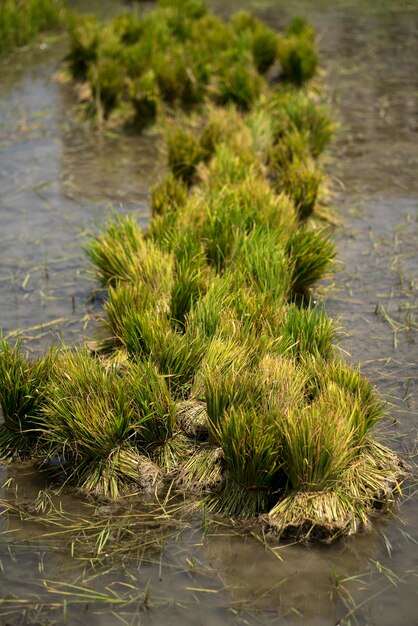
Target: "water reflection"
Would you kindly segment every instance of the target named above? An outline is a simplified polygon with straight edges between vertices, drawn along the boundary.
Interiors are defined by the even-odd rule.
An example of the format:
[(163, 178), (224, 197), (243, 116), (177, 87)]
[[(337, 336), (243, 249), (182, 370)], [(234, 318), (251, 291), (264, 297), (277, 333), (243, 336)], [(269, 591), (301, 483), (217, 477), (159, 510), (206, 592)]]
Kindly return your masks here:
[[(1, 126), (0, 211), (2, 222), (0, 245), (2, 303), (0, 314), (0, 323), (4, 333), (20, 328), (35, 328), (34, 334), (39, 338), (30, 347), (38, 350), (51, 341), (48, 330), (42, 326), (49, 323), (64, 340), (77, 340), (85, 335), (85, 321), (79, 321), (89, 310), (86, 304), (92, 287), (81, 248), (87, 231), (102, 223), (112, 210), (134, 211), (144, 224), (148, 220), (150, 188), (162, 175), (164, 156), (161, 152), (161, 139), (155, 132), (141, 138), (93, 134), (84, 127), (75, 109), (75, 99), (70, 89), (59, 85), (53, 78), (64, 54), (63, 43), (52, 44), (49, 53), (20, 52), (7, 63), (0, 64), (0, 81), (4, 89), (0, 103)], [(15, 74), (12, 70), (13, 58), (19, 63), (19, 69)]]
[[(122, 136), (110, 133), (98, 133), (92, 136), (91, 131), (76, 126), (65, 132), (62, 138), (62, 151), (60, 155), (61, 167), (61, 177), (67, 197), (74, 199), (82, 198), (97, 202), (107, 201), (115, 205), (136, 206), (141, 209), (146, 222), (148, 219), (150, 196), (150, 188), (161, 179), (165, 168), (165, 155), (162, 137), (156, 131), (150, 131), (140, 137)], [(68, 99), (62, 98), (63, 111), (68, 110)]]
[[(197, 624), (241, 623), (286, 624), (302, 623), (330, 625), (337, 623), (345, 610), (338, 593), (339, 575), (344, 562), (344, 577), (359, 577), (363, 584), (374, 568), (373, 561), (380, 557), (382, 543), (380, 530), (331, 546), (312, 546), (282, 545), (266, 542), (257, 528), (246, 530), (226, 525), (209, 524), (204, 534), (200, 523), (190, 522), (173, 530), (150, 526), (144, 544), (144, 535), (138, 536), (138, 552), (132, 542), (130, 552), (122, 559), (112, 559), (112, 548), (106, 547), (99, 558), (95, 558), (94, 542), (88, 540), (88, 534), (80, 541), (80, 530), (63, 535), (63, 526), (38, 524), (34, 520), (35, 516), (42, 516), (42, 510), (35, 511), (39, 489), (45, 489), (45, 481), (28, 470), (11, 471), (9, 478), (15, 479), (5, 494), (4, 504), (18, 505), (28, 519), (22, 524), (17, 513), (10, 513), (8, 520), (8, 540), (4, 538), (0, 550), (5, 576), (3, 592), (7, 598), (15, 592), (17, 572), (24, 567), (26, 572), (25, 585), (19, 592), (19, 597), (30, 598), (41, 595), (46, 614), (52, 601), (58, 602), (62, 611), (62, 599), (59, 594), (66, 590), (65, 584), (81, 581), (84, 589), (104, 591), (107, 583), (118, 587), (121, 593), (132, 593), (132, 586), (139, 590), (149, 589), (151, 606), (159, 610), (153, 615), (141, 615), (140, 624), (175, 623)], [(74, 524), (75, 517), (68, 514), (79, 514), (81, 521), (94, 518), (94, 506), (90, 504), (83, 507), (77, 499), (68, 495), (56, 500), (65, 511), (62, 519)], [(68, 604), (80, 602), (80, 589), (68, 589)], [(40, 592), (39, 586), (42, 580), (56, 581), (53, 587)], [(132, 618), (135, 608), (130, 601), (125, 609)], [(175, 603), (177, 611), (167, 613), (164, 607)], [(75, 624), (81, 613), (73, 608)], [(200, 622), (198, 616), (203, 611), (206, 618)], [(97, 603), (96, 610), (103, 610), (104, 599), (101, 606)], [(20, 484), (17, 494), (11, 487)], [(122, 587), (129, 582), (131, 586), (127, 589)], [(86, 530), (90, 522), (85, 521)]]

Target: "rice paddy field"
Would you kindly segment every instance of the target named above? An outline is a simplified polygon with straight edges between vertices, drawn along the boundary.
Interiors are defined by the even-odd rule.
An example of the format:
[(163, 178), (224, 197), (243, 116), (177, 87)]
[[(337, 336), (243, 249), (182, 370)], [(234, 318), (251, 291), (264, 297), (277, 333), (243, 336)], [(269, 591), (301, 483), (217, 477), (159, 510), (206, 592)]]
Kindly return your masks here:
[[(51, 425), (45, 446), (60, 443), (36, 471), (30, 461), (0, 465), (0, 622), (6, 624), (388, 624), (415, 625), (418, 605), (418, 543), (415, 461), (417, 436), (418, 224), (417, 141), (418, 119), (416, 75), (418, 8), (416, 2), (306, 2), (211, 2), (207, 6), (220, 18), (248, 9), (268, 28), (254, 27), (253, 55), (259, 73), (268, 72), (271, 32), (292, 28), (282, 46), (281, 64), (298, 90), (313, 66), (309, 43), (304, 43), (308, 65), (286, 65), (293, 39), (306, 27), (294, 16), (302, 16), (316, 30), (321, 68), (314, 83), (336, 121), (337, 131), (317, 170), (317, 157), (324, 145), (313, 142), (327, 132), (309, 134), (309, 159), (304, 161), (310, 186), (297, 196), (296, 169), (282, 169), (286, 155), (272, 143), (266, 123), (275, 99), (250, 114), (264, 81), (226, 50), (232, 69), (219, 66), (214, 88), (208, 91), (213, 107), (204, 125), (193, 112), (162, 131), (154, 122), (171, 103), (169, 72), (156, 56), (145, 80), (128, 73), (124, 98), (120, 97), (119, 58), (109, 36), (106, 60), (92, 69), (82, 64), (76, 44), (67, 58), (73, 75), (84, 81), (82, 109), (72, 84), (62, 76), (62, 61), (69, 49), (68, 39), (49, 33), (0, 60), (0, 292), (0, 324), (9, 342), (19, 338), (34, 360), (53, 342), (88, 346), (114, 365), (101, 367), (84, 352), (63, 355), (49, 384), (49, 403), (41, 418)], [(379, 436), (410, 469), (402, 493), (385, 512), (374, 511), (367, 531), (333, 541), (309, 541), (309, 529), (279, 542), (283, 515), (295, 520), (299, 500), (286, 497), (282, 477), (313, 499), (321, 479), (290, 461), (272, 470), (269, 440), (278, 422), (264, 423), (262, 443), (255, 430), (239, 429), (257, 413), (273, 414), (272, 401), (246, 373), (254, 359), (270, 385), (273, 370), (280, 369), (287, 384), (274, 388), (275, 396), (302, 411), (309, 431), (315, 412), (333, 408), (335, 418), (318, 441), (322, 449), (330, 447), (342, 412), (359, 408), (347, 395), (351, 383), (360, 384), (368, 423), (380, 422), (381, 406), (368, 387), (337, 364), (320, 366), (333, 354), (333, 334), (323, 310), (336, 321), (341, 357), (356, 366), (389, 402), (388, 417), (378, 424)], [(109, 444), (106, 429), (101, 429), (101, 411), (113, 415), (121, 440), (133, 440), (125, 393), (149, 411), (149, 389), (153, 394), (153, 410), (164, 419), (136, 426), (145, 456), (135, 457), (131, 446), (119, 448), (113, 462), (92, 473), (86, 453)], [(233, 222), (226, 230), (228, 200), (225, 171), (241, 195), (243, 216), (253, 224), (242, 247)], [(73, 409), (80, 418), (89, 410), (98, 430), (79, 434), (77, 452), (61, 443), (69, 435), (55, 415), (66, 418)], [(250, 309), (253, 285), (263, 294), (260, 318), (277, 325), (282, 344), (268, 344), (268, 334), (251, 335), (258, 314)], [(160, 489), (160, 467), (170, 474), (192, 438), (195, 452), (179, 473), (186, 490)], [(73, 11), (111, 18), (127, 8), (117, 1), (91, 2), (70, 3)], [(396, 475), (397, 461), (379, 449), (369, 456), (377, 471), (363, 481), (360, 468), (352, 479), (371, 491), (385, 462)], [(221, 317), (210, 349), (193, 334), (198, 326), (210, 337), (218, 299), (235, 311), (233, 319)], [(154, 497), (139, 504), (126, 488), (133, 464), (141, 463), (144, 490)], [(174, 95), (186, 110), (202, 98), (198, 83), (185, 71), (181, 95)], [(245, 193), (249, 194), (245, 168), (257, 182), (264, 213), (246, 214)], [(363, 445), (358, 424), (355, 444), (342, 429), (340, 457), (350, 460)], [(317, 243), (316, 263), (301, 273), (302, 243)], [(315, 195), (324, 168), (331, 193), (319, 213)], [(81, 391), (76, 408), (53, 400), (77, 395), (79, 381), (90, 379), (88, 401)], [(362, 509), (348, 509), (345, 533), (367, 522)], [(225, 348), (237, 367), (212, 371), (211, 364)], [(242, 53), (248, 51), (248, 27), (243, 17), (235, 21)], [(150, 290), (133, 293), (129, 277), (140, 270)], [(296, 226), (284, 194), (273, 201), (269, 185), (295, 199)], [(323, 277), (334, 252), (328, 236), (331, 219), (337, 271)], [(107, 246), (121, 243), (122, 265), (115, 264)], [(82, 487), (80, 494), (62, 484), (63, 471)], [(23, 457), (34, 441), (15, 432)], [(296, 336), (302, 315), (307, 361)], [(319, 309), (302, 309), (310, 287)], [(129, 263), (130, 246), (143, 257), (139, 268)], [(294, 441), (304, 430), (292, 431), (290, 421), (279, 426)], [(137, 35), (120, 19), (118, 29), (127, 40)], [(328, 482), (341, 471), (324, 459)], [(203, 487), (203, 507), (186, 495)], [(104, 288), (110, 288), (104, 328), (102, 321)], [(87, 41), (73, 22), (72, 42)], [(93, 409), (97, 387), (110, 390)], [(250, 516), (271, 510), (263, 526)], [(152, 207), (150, 238), (143, 241), (137, 227), (149, 228)], [(290, 148), (299, 156), (302, 149), (294, 132)], [(199, 421), (204, 396), (210, 421)], [(49, 361), (40, 363), (35, 375), (40, 382)], [(331, 385), (325, 390), (318, 381), (325, 370)], [(219, 128), (230, 137), (228, 149), (219, 139)], [(237, 379), (248, 394), (240, 405)], [(283, 286), (280, 292), (267, 280), (273, 276)], [(331, 521), (321, 539), (333, 538)], [(284, 319), (265, 312), (277, 306)], [(233, 107), (220, 114), (217, 108), (233, 101)], [(194, 237), (204, 242), (207, 263)], [(235, 275), (228, 275), (229, 259), (234, 259)], [(205, 79), (205, 56), (197, 67)], [(187, 437), (175, 438), (178, 423)], [(248, 300), (230, 299), (237, 290)], [(115, 417), (128, 414), (128, 427)], [(142, 309), (126, 315), (133, 302)], [(235, 399), (231, 409), (221, 393)], [(165, 102), (156, 102), (157, 84)], [(244, 470), (235, 460), (248, 457)], [(203, 471), (210, 459), (210, 481)], [(146, 15), (155, 4), (142, 3)], [(166, 206), (167, 193), (177, 213)], [(312, 214), (320, 221), (309, 230)], [(118, 406), (107, 402), (118, 393)], [(190, 378), (188, 363), (199, 375)], [(195, 305), (204, 293), (204, 308)], [(283, 238), (272, 245), (275, 231)]]

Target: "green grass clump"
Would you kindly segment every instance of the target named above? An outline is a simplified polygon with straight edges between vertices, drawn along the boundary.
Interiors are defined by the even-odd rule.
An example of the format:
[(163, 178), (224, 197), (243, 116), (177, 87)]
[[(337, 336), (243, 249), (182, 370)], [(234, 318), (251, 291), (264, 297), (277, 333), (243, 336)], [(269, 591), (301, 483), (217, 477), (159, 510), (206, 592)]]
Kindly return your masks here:
[(172, 289), (170, 295), (170, 317), (174, 324), (181, 329), (185, 327), (187, 317), (194, 305), (206, 290), (206, 283), (203, 268), (205, 261), (203, 247), (200, 251), (200, 263), (199, 257), (189, 258), (185, 257), (177, 261), (175, 269), (175, 274)]
[(88, 78), (92, 91), (94, 105), (100, 118), (107, 119), (111, 112), (116, 106), (119, 100), (120, 95), (124, 85), (124, 79), (119, 61), (111, 58), (98, 59), (97, 63), (90, 65), (88, 72)]
[(86, 253), (95, 268), (95, 270), (103, 286), (114, 284), (119, 281), (128, 281), (134, 277), (137, 271), (138, 257), (139, 250), (143, 244), (143, 239), (142, 234), (135, 220), (129, 216), (121, 217), (116, 216), (114, 220), (108, 224), (107, 231), (100, 236), (91, 238), (86, 249)]
[(335, 248), (333, 243), (323, 231), (313, 230), (302, 228), (293, 233), (290, 237), (286, 245), (287, 252), (292, 263), (292, 294), (299, 296), (307, 296), (313, 285), (328, 272), (331, 270), (331, 264), (335, 254)]
[(77, 17), (73, 16), (70, 21), (69, 28), (70, 46), (70, 50), (66, 58), (67, 60), (70, 72), (73, 78), (77, 80), (87, 80), (90, 66), (97, 61), (98, 56), (99, 44), (101, 40), (102, 32), (101, 26), (95, 17), (91, 16), (81, 17)]
[(216, 495), (212, 506), (221, 510), (229, 515), (254, 516), (264, 511), (268, 508), (273, 490), (280, 484), (281, 464), (280, 444), (273, 425), (263, 424), (263, 418), (256, 410), (241, 408), (233, 408), (229, 412), (227, 417), (218, 425), (217, 436), (222, 448), (226, 469), (220, 489), (220, 493)]
[[(231, 515), (263, 516), (269, 528), (279, 535), (308, 533), (333, 537), (366, 524), (374, 504), (403, 474), (394, 456), (374, 442), (373, 428), (384, 417), (384, 407), (360, 374), (336, 360), (334, 325), (321, 308), (310, 305), (310, 290), (332, 267), (335, 248), (325, 229), (318, 228), (313, 220), (323, 174), (318, 160), (333, 131), (327, 115), (306, 96), (286, 87), (244, 113), (238, 102), (225, 108), (210, 107), (200, 121), (196, 117), (168, 129), (169, 176), (153, 193), (153, 216), (148, 233), (140, 234), (132, 222), (117, 218), (91, 242), (89, 255), (103, 284), (109, 286), (104, 323), (109, 336), (107, 346), (127, 359), (125, 367), (144, 374), (135, 374), (139, 412), (154, 417), (145, 420), (135, 440), (160, 468), (174, 472), (176, 484), (204, 499), (211, 509)], [(242, 16), (234, 25), (244, 42), (258, 29), (257, 24)], [(378, 477), (374, 464), (377, 458), (386, 459), (387, 466)], [(302, 502), (306, 503), (307, 518), (300, 518)], [(373, 476), (372, 487), (367, 484), (367, 467)]]
[(324, 174), (313, 161), (308, 160), (303, 163), (293, 163), (281, 171), (278, 183), (279, 189), (289, 195), (294, 201), (298, 215), (301, 220), (305, 220), (312, 215), (317, 204), (321, 186), (324, 178)]
[(0, 5), (0, 55), (10, 52), (13, 48), (26, 45), (35, 38), (38, 33), (55, 29), (63, 25), (64, 17), (64, 4), (59, 0), (4, 0)]
[(174, 174), (170, 173), (159, 185), (155, 185), (152, 190), (152, 212), (153, 216), (160, 215), (164, 215), (170, 212), (175, 211), (179, 208), (185, 205), (187, 197), (187, 186), (182, 179), (175, 176)]
[(315, 358), (328, 360), (333, 355), (333, 345), (335, 332), (333, 322), (327, 316), (324, 311), (315, 307), (301, 308), (292, 303), (288, 309), (286, 317), (279, 328), (280, 336), (278, 344), (278, 349), (280, 353), (285, 353), (293, 358), (300, 359), (310, 355)]
[(65, 460), (64, 469), (68, 479), (86, 492), (105, 497), (116, 497), (139, 481), (139, 453), (135, 446), (135, 440), (148, 416), (135, 410), (128, 382), (112, 368), (108, 369), (84, 351), (64, 354), (57, 360), (49, 384), (47, 398), (43, 411), (41, 426), (43, 443), (48, 446), (50, 457), (58, 455)]
[(250, 13), (244, 11), (240, 11), (232, 16), (232, 23), (235, 31), (240, 34), (244, 33), (251, 39), (253, 57), (255, 66), (260, 73), (265, 73), (274, 62), (277, 56), (277, 51), (278, 41), (277, 34), (271, 29), (267, 27)]
[(302, 36), (306, 37), (308, 40), (313, 41), (315, 38), (315, 33), (314, 29), (303, 17), (299, 16), (295, 16), (292, 20), (288, 26), (286, 30), (287, 34), (291, 35)]
[(323, 187), (324, 175), (320, 159), (322, 153), (331, 139), (334, 131), (334, 126), (325, 108), (319, 105), (305, 95), (293, 89), (277, 91), (266, 104), (265, 114), (270, 116), (270, 125), (273, 138), (267, 149), (267, 156), (271, 175), (278, 189), (284, 191), (294, 200), (298, 213), (299, 219), (305, 220), (313, 214), (320, 198)]
[(204, 153), (197, 139), (192, 132), (177, 128), (170, 133), (167, 138), (168, 152), (168, 160), (169, 166), (174, 176), (183, 180), (186, 184), (190, 185), (195, 181), (197, 174), (197, 169), (204, 157)]
[(155, 352), (154, 357), (161, 373), (166, 376), (171, 392), (175, 398), (180, 399), (187, 398), (190, 392), (196, 374), (204, 354), (205, 346), (205, 342), (204, 338), (194, 336), (190, 333), (180, 334), (174, 331), (160, 337), (162, 340)]
[(293, 131), (304, 134), (307, 139), (306, 143), (312, 157), (318, 158), (331, 140), (335, 129), (335, 125), (331, 118), (325, 106), (320, 104), (298, 89), (276, 89), (269, 98), (266, 105), (267, 110), (272, 117), (276, 143), (286, 134)]
[(160, 373), (157, 366), (150, 361), (144, 361), (133, 364), (129, 370), (130, 393), (136, 410), (145, 418), (137, 437), (139, 445), (159, 467), (169, 471), (176, 467), (181, 459), (187, 452), (187, 445), (184, 439), (179, 433), (179, 429), (177, 425), (177, 407), (170, 390), (167, 378)]
[(256, 179), (260, 177), (262, 166), (255, 158), (255, 155), (242, 144), (243, 151), (239, 153), (234, 147), (222, 143), (217, 148), (214, 157), (210, 162), (207, 168), (201, 173), (205, 175), (205, 179), (208, 188), (215, 193), (235, 183), (241, 183), (250, 177)]
[(93, 264), (97, 275), (103, 286), (114, 285), (119, 282), (134, 282), (142, 280), (152, 289), (158, 289), (171, 283), (171, 275), (172, 259), (151, 241), (145, 239), (133, 217), (127, 216), (115, 216), (108, 224), (104, 231), (96, 236), (91, 238), (86, 248), (86, 253)]
[(221, 144), (226, 143), (227, 140), (232, 142), (243, 141), (242, 133), (245, 128), (243, 117), (240, 115), (235, 106), (231, 105), (226, 107), (211, 108), (207, 119), (199, 138), (200, 145), (204, 152), (205, 160), (210, 160), (214, 155), (217, 147)]
[(123, 43), (129, 46), (139, 42), (144, 32), (144, 22), (139, 16), (134, 13), (123, 13), (115, 17), (113, 21), (113, 30), (120, 40)]
[(316, 48), (308, 27), (294, 28), (281, 36), (251, 15), (239, 12), (228, 22), (208, 12), (202, 3), (197, 6), (194, 0), (174, 0), (170, 3), (159, 2), (155, 9), (141, 16), (128, 14), (119, 16), (104, 25), (100, 25), (92, 18), (76, 18), (70, 25), (70, 51), (67, 58), (69, 71), (74, 80), (86, 82), (90, 88), (92, 104), (89, 108), (101, 120), (110, 117), (113, 112), (130, 120), (137, 129), (141, 130), (157, 120), (157, 114), (171, 111), (174, 106), (188, 111), (193, 108), (201, 111), (205, 104), (212, 101), (222, 105), (233, 103), (242, 110), (249, 110), (268, 89), (263, 75), (278, 59), (282, 64), (284, 79), (300, 85), (314, 76), (316, 66)]
[[(171, 317), (174, 305), (168, 301), (166, 310), (161, 310), (161, 304), (158, 300), (154, 300), (154, 306), (148, 307), (143, 299), (140, 306), (135, 308), (135, 295), (131, 296), (132, 289), (126, 287), (120, 297), (118, 288), (111, 293), (111, 298), (106, 305), (107, 318), (106, 327), (110, 334), (104, 344), (107, 350), (121, 349), (128, 354), (131, 359), (135, 361), (149, 360), (166, 379), (171, 393), (176, 398), (185, 398), (193, 383), (194, 377), (204, 353), (205, 337), (195, 333), (193, 329), (180, 325), (178, 319)], [(126, 309), (123, 303), (128, 303)], [(121, 316), (117, 317), (120, 310)]]
[[(110, 351), (120, 349), (128, 349), (126, 342), (126, 326), (130, 319), (136, 314), (151, 309), (157, 311), (157, 297), (148, 286), (143, 283), (136, 284), (128, 283), (124, 283), (108, 289), (108, 295), (104, 305), (104, 310), (106, 315), (103, 321), (103, 328), (105, 339), (100, 342), (101, 351)], [(159, 305), (161, 308), (162, 304), (160, 301)]]
[[(281, 417), (281, 427), (284, 433), (283, 446), (284, 467), (288, 478), (288, 494), (274, 505), (265, 519), (269, 528), (279, 535), (295, 536), (301, 539), (320, 538), (335, 538), (370, 526), (370, 517), (374, 505), (382, 506), (394, 488), (398, 488), (399, 479), (405, 474), (405, 469), (393, 453), (369, 435), (364, 436), (359, 418), (361, 412), (357, 399), (331, 383), (305, 410), (297, 414), (293, 413)], [(382, 418), (381, 409), (378, 420)]]
[(45, 396), (56, 353), (52, 349), (49, 354), (31, 362), (22, 352), (20, 341), (12, 347), (5, 338), (0, 337), (0, 404), (2, 419), (0, 426), (0, 459), (5, 460), (12, 460), (16, 458), (26, 458), (35, 455), (39, 436), (39, 418), (45, 402)]
[(217, 102), (222, 105), (233, 103), (243, 110), (249, 110), (252, 106), (259, 98), (263, 88), (263, 81), (257, 71), (253, 66), (249, 58), (239, 58), (239, 60), (231, 59), (226, 56), (223, 62), (223, 66), (219, 73), (215, 90)]
[(279, 37), (278, 44), (277, 57), (281, 65), (282, 71), (282, 79), (298, 86), (301, 85), (315, 76), (318, 60), (316, 48), (311, 27), (310, 27), (300, 20), (296, 19), (291, 24), (286, 35)]
[(276, 33), (271, 29), (261, 24), (255, 31), (253, 35), (253, 43), (252, 45), (254, 61), (256, 67), (260, 73), (264, 74), (276, 60), (277, 54), (277, 45), (278, 45)]
[(129, 96), (135, 112), (132, 123), (139, 131), (156, 122), (159, 104), (159, 90), (154, 72), (151, 70), (145, 73), (139, 78), (131, 82), (129, 89)]
[[(385, 414), (387, 410), (386, 404), (366, 378), (362, 376), (358, 367), (354, 368), (338, 360), (326, 361), (319, 359), (313, 362), (313, 375), (311, 392), (315, 398), (318, 393), (330, 393), (334, 400), (334, 404), (352, 404), (351, 417), (357, 443), (360, 448), (367, 439), (368, 435)], [(324, 381), (328, 381), (328, 391), (324, 386)]]
[(244, 242), (240, 263), (242, 263), (242, 273), (248, 284), (254, 291), (264, 295), (272, 301), (276, 306), (285, 303), (291, 294), (291, 273), (289, 269), (289, 261), (281, 241), (276, 234), (262, 228), (252, 230)]
[(286, 414), (279, 416), (282, 439), (282, 457), (284, 461), (286, 474), (291, 490), (298, 491), (323, 490), (326, 486), (334, 484), (340, 478), (341, 474), (352, 462), (356, 455), (356, 448), (353, 444), (353, 432), (346, 414), (347, 406), (343, 405), (338, 406), (332, 405), (333, 411), (329, 410), (326, 396), (319, 396), (314, 402), (296, 413), (290, 411)]

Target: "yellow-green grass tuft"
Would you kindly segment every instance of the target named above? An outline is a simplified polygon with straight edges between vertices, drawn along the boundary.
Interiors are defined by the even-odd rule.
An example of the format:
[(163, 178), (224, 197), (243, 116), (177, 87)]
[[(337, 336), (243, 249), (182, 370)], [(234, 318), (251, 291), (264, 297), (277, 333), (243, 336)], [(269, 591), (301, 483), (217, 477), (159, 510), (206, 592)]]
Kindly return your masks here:
[(137, 411), (132, 399), (128, 381), (119, 375), (115, 368), (105, 368), (99, 360), (93, 358), (85, 351), (63, 353), (56, 361), (48, 386), (47, 397), (40, 420), (41, 440), (49, 449), (48, 457), (58, 456), (65, 460), (63, 467), (67, 480), (98, 496), (115, 497), (136, 486), (139, 477), (138, 466), (141, 455), (134, 444), (149, 416)]
[(350, 464), (342, 474), (340, 480), (321, 490), (294, 490), (276, 504), (263, 519), (267, 528), (274, 536), (286, 539), (290, 538), (304, 541), (317, 540), (333, 541), (344, 535), (350, 535), (370, 527), (374, 511), (392, 505), (396, 495), (401, 493), (400, 485), (408, 474), (407, 468), (392, 451), (374, 441), (370, 441), (356, 461)]
[(13, 346), (0, 335), (0, 405), (2, 420), (0, 424), (0, 458), (4, 461), (8, 461), (35, 456), (39, 442), (39, 419), (46, 401), (46, 395), (52, 370), (56, 356), (56, 351), (52, 349), (42, 357), (32, 361), (22, 351), (22, 347), (19, 341)]
[(142, 232), (132, 216), (115, 216), (98, 235), (91, 237), (85, 249), (88, 257), (92, 263), (96, 273), (103, 286), (114, 285), (120, 282), (132, 282), (143, 281), (153, 290), (165, 289), (171, 283), (171, 275), (172, 259), (150, 240), (146, 240)]

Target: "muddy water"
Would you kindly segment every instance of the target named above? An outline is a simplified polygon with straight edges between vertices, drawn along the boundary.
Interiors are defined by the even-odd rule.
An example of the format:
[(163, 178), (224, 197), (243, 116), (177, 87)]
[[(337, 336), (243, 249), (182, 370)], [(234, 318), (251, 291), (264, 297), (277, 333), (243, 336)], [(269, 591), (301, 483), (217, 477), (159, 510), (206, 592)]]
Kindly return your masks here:
[[(418, 606), (418, 501), (411, 481), (409, 496), (395, 513), (377, 519), (373, 532), (345, 540), (334, 546), (265, 546), (260, 539), (230, 527), (206, 528), (199, 518), (187, 525), (176, 541), (177, 528), (169, 529), (144, 560), (116, 558), (105, 552), (100, 563), (90, 564), (87, 547), (76, 543), (73, 553), (67, 537), (41, 538), (39, 525), (11, 515), (0, 518), (0, 523), (11, 532), (0, 539), (0, 599), (16, 596), (16, 605), (0, 605), (4, 623), (139, 624), (338, 624), (415, 625)], [(316, 25), (320, 35), (327, 93), (340, 122), (340, 130), (329, 157), (329, 171), (334, 179), (335, 198), (342, 224), (336, 235), (342, 268), (335, 280), (336, 290), (323, 292), (328, 312), (342, 321), (342, 346), (394, 404), (387, 430), (395, 448), (414, 454), (418, 422), (418, 143), (417, 63), (418, 53), (418, 8), (416, 2), (318, 1), (265, 2), (228, 2), (228, 11), (250, 7), (271, 23), (281, 27), (294, 13), (302, 13)], [(160, 138), (152, 134), (141, 139), (108, 135), (94, 136), (79, 122), (70, 91), (51, 80), (66, 44), (50, 41), (34, 51), (19, 53), (0, 65), (0, 293), (0, 319), (5, 333), (24, 328), (34, 350), (51, 341), (51, 333), (73, 342), (89, 335), (94, 327), (94, 305), (88, 300), (92, 288), (80, 249), (86, 230), (101, 222), (111, 208), (132, 211), (145, 223), (148, 215), (149, 189), (165, 165)], [(2, 495), (13, 502), (18, 484), (18, 498), (29, 512), (45, 482), (28, 468), (18, 470), (0, 470), (1, 480), (14, 479)], [(62, 501), (63, 510), (92, 519), (92, 509), (68, 495)], [(78, 3), (83, 8), (117, 10), (118, 2), (90, 2)], [(213, 0), (211, 5), (222, 13), (226, 4)], [(98, 593), (87, 598), (75, 585)], [(145, 588), (150, 602), (143, 602)]]
[[(10, 62), (0, 63), (0, 82), (4, 87), (0, 101), (0, 121), (1, 165), (0, 173), (2, 226), (0, 236), (2, 272), (0, 277), (2, 293), (1, 324), (4, 332), (52, 323), (51, 328), (55, 327), (54, 320), (64, 318), (59, 324), (61, 337), (68, 340), (84, 330), (77, 321), (87, 312), (85, 304), (89, 288), (81, 248), (87, 228), (103, 221), (113, 208), (123, 207), (127, 211), (135, 210), (139, 217), (148, 215), (149, 190), (161, 169), (158, 137), (150, 136), (141, 139), (113, 137), (110, 133), (93, 139), (89, 131), (78, 124), (70, 91), (52, 79), (64, 52), (63, 45), (48, 43), (45, 49), (30, 53), (17, 53)], [(44, 333), (42, 328), (31, 333), (40, 337)]]

